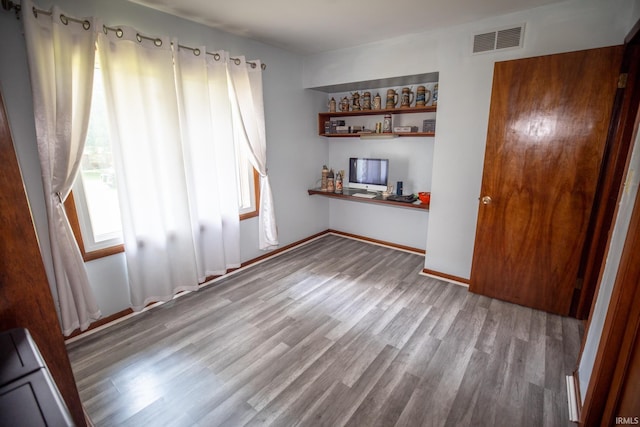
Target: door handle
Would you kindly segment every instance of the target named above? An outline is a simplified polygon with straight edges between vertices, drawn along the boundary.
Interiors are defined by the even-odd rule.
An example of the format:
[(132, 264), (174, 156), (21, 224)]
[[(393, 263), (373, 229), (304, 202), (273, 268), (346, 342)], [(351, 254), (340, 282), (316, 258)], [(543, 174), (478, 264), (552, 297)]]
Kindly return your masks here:
[(490, 196), (483, 196), (481, 199), (482, 204), (487, 205), (491, 204), (492, 202), (492, 200)]

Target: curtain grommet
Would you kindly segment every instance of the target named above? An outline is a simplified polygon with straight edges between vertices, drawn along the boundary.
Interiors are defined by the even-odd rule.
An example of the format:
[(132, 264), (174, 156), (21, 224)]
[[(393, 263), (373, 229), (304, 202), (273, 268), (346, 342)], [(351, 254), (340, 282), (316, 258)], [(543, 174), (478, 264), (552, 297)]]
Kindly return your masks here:
[(91, 24), (90, 21), (86, 20), (82, 23), (82, 25), (85, 30), (89, 30), (91, 28)]
[(161, 47), (163, 43), (161, 39), (160, 38), (156, 38), (154, 41), (155, 46), (160, 47)]
[(67, 17), (63, 14), (61, 14), (59, 18), (61, 22), (65, 25), (68, 25), (69, 21)]

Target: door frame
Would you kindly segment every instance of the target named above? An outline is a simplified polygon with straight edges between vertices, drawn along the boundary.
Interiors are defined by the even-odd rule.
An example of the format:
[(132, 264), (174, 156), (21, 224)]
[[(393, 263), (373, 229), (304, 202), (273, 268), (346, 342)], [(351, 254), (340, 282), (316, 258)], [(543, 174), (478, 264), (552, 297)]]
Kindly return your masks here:
[[(640, 311), (637, 304), (640, 299), (640, 220), (640, 191), (636, 196), (635, 204), (622, 254), (594, 364), (579, 418), (579, 424), (583, 426), (614, 424), (616, 413), (627, 379), (630, 358), (634, 349), (638, 347), (638, 331), (640, 327)], [(620, 159), (610, 159), (612, 167), (608, 172), (611, 186), (620, 172), (620, 183), (625, 171), (635, 131), (640, 123), (638, 112), (640, 100), (640, 21), (638, 21), (625, 40), (625, 56), (622, 63), (629, 66), (626, 89), (614, 114), (611, 131), (612, 143), (617, 149)], [(609, 235), (621, 188), (619, 184), (607, 191), (616, 191), (600, 199), (603, 203), (598, 213), (601, 223), (606, 224), (607, 209), (612, 209), (610, 224), (606, 227), (601, 227), (594, 239), (590, 252), (602, 253), (601, 257), (589, 260), (596, 265), (590, 266), (596, 279), (592, 295), (597, 295), (609, 241)], [(594, 306), (585, 294), (582, 304), (589, 304), (590, 320)], [(584, 347), (590, 324), (587, 324), (582, 345)], [(577, 372), (573, 375), (577, 382)], [(613, 204), (613, 207), (604, 205)]]
[(587, 319), (590, 315), (597, 289), (601, 271), (601, 265), (606, 256), (609, 234), (612, 229), (618, 196), (630, 151), (634, 129), (634, 124), (640, 98), (637, 77), (640, 72), (640, 21), (638, 21), (625, 39), (625, 47), (621, 68), (621, 75), (626, 73), (626, 88), (618, 88), (615, 99), (606, 143), (591, 216), (587, 231), (587, 241), (584, 247), (578, 275), (578, 283), (581, 289), (576, 289), (569, 314), (579, 319)]

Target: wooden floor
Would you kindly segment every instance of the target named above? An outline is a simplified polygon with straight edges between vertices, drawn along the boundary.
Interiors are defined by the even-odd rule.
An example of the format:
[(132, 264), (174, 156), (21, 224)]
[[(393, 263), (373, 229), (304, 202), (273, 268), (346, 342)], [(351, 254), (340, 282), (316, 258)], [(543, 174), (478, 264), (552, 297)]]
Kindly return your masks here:
[(317, 240), (231, 276), (196, 293), (192, 293), (67, 345), (81, 396), (89, 416), (97, 426), (240, 426), (244, 425), (373, 426), (568, 426), (565, 375), (574, 370), (583, 330), (580, 322), (469, 293), (466, 288), (419, 275), (425, 260), (420, 256), (328, 234)]

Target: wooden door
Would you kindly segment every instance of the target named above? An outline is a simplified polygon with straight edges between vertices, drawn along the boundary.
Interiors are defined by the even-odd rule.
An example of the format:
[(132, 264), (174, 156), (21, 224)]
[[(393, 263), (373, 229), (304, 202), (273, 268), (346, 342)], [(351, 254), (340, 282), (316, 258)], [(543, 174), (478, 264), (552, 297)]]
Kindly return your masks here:
[(568, 315), (593, 201), (619, 73), (622, 50), (619, 46), (496, 63), (495, 67), (476, 237), (471, 276), (470, 291), (549, 312)]

